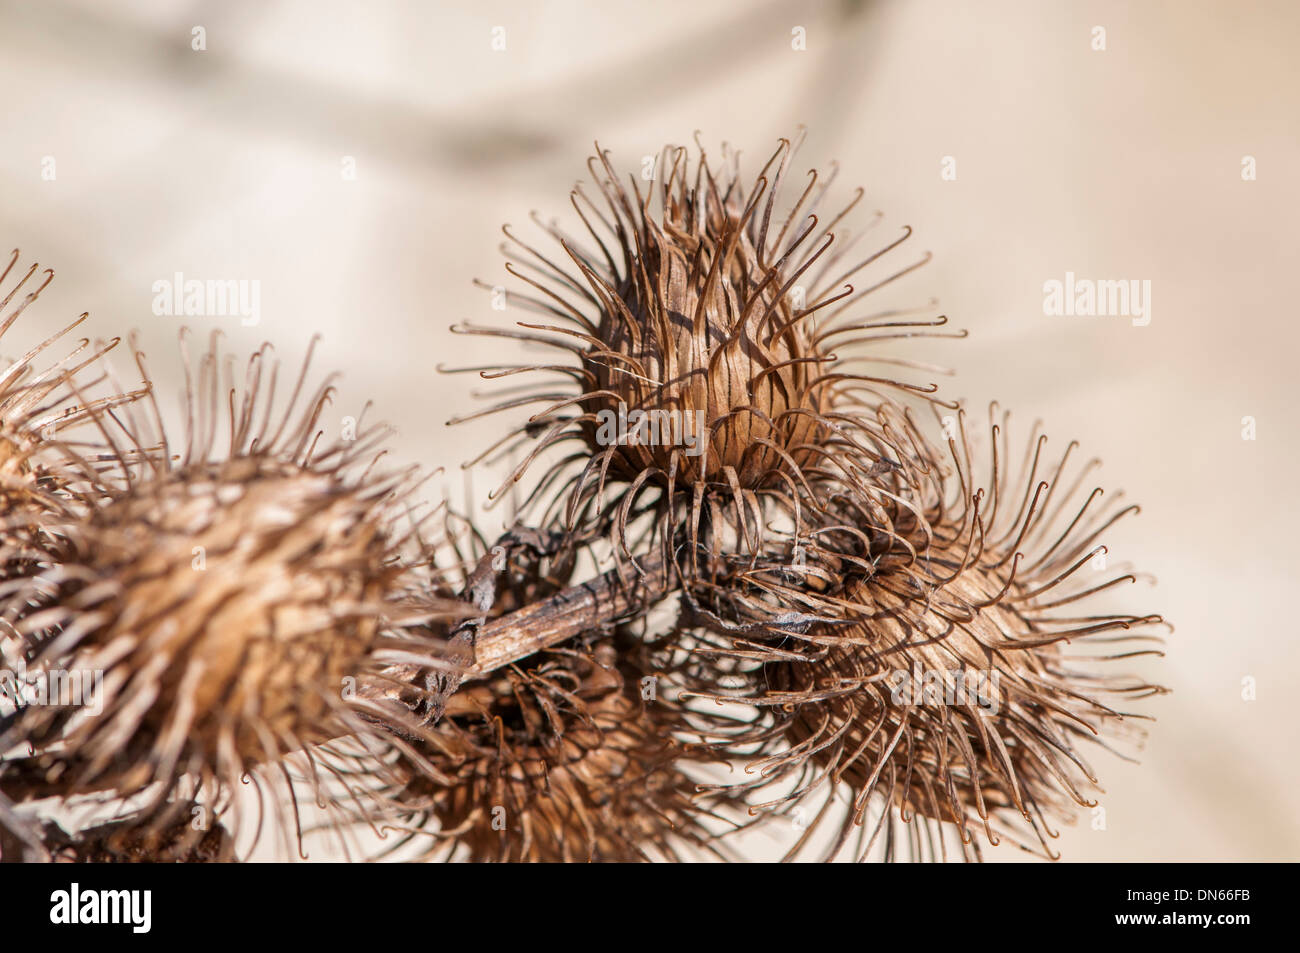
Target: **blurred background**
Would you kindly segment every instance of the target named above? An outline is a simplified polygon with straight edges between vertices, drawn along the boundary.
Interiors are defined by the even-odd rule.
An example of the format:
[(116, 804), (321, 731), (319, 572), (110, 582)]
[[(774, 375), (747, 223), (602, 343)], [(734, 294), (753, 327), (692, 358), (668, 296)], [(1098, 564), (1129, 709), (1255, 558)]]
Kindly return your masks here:
[[(865, 186), (862, 212), (884, 211), (883, 229), (916, 228), (909, 254), (935, 257), (889, 293), (919, 306), (932, 298), (970, 338), (896, 350), (957, 368), (945, 392), (966, 398), (977, 416), (993, 398), (1012, 410), (1021, 438), (1040, 416), (1058, 449), (1072, 438), (1103, 459), (1102, 484), (1142, 503), (1142, 514), (1106, 537), (1113, 554), (1159, 579), (1122, 594), (1129, 611), (1162, 613), (1176, 625), (1164, 658), (1133, 666), (1174, 693), (1143, 708), (1158, 717), (1137, 766), (1100, 753), (1092, 759), (1106, 786), (1104, 830), (1085, 816), (1058, 844), (1067, 861), (1295, 859), (1300, 856), (1300, 760), (1290, 705), (1300, 669), (1294, 594), (1300, 526), (1293, 390), (1300, 333), (1294, 308), (1300, 201), (1300, 7), (1288, 3), (794, 2), (393, 2), (49, 0), (0, 4), (0, 240), (59, 276), (0, 346), (10, 358), (87, 309), (92, 337), (138, 330), (163, 399), (179, 395), (178, 318), (154, 313), (155, 282), (175, 276), (259, 281), (259, 323), (228, 317), (185, 318), (200, 333), (218, 328), (241, 357), (266, 339), (293, 365), (319, 332), (318, 370), (343, 370), (337, 415), (356, 415), (367, 399), (400, 430), (395, 447), (407, 459), (446, 469), (429, 491), (485, 498), (489, 473), (468, 488), (459, 465), (485, 447), (485, 425), (446, 428), (445, 418), (477, 408), (470, 378), (438, 375), (438, 364), (474, 364), (494, 351), (448, 333), (452, 322), (503, 320), (471, 279), (503, 283), (500, 225), (568, 211), (568, 196), (597, 137), (627, 173), (667, 142), (732, 143), (751, 174), (800, 123), (809, 129), (794, 175), (837, 159), (844, 197)], [(1150, 320), (1046, 316), (1043, 284), (1077, 277), (1150, 281)], [(776, 842), (761, 836), (748, 855), (775, 856)]]

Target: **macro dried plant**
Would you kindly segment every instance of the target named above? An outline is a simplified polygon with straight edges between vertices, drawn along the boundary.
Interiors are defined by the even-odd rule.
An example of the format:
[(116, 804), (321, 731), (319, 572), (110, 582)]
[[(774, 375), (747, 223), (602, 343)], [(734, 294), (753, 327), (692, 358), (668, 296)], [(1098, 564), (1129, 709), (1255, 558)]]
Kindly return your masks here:
[[(148, 388), (112, 394), (91, 402), (80, 397), (103, 382), (101, 359), (118, 344), (118, 338), (97, 347), (83, 337), (70, 352), (51, 360), (47, 353), (88, 318), (84, 313), (7, 366), (0, 375), (0, 512), (10, 530), (19, 526), (25, 513), (63, 509), (67, 498), (77, 499), (88, 486), (63, 466), (60, 456), (45, 452), (55, 439), (70, 445), (73, 433), (94, 415), (139, 398)], [(53, 270), (39, 271), (38, 263), (15, 272), (22, 254), (15, 248), (0, 270), (0, 340), (53, 281)], [(82, 448), (91, 454), (100, 448), (93, 439)], [(67, 383), (79, 374), (81, 394)], [(90, 380), (84, 377), (87, 369), (95, 374)]]
[[(532, 342), (571, 362), (478, 369), (483, 378), (497, 380), (541, 373), (560, 378), (462, 420), (544, 404), (478, 459), (526, 445), (527, 455), (507, 480), (517, 483), (539, 457), (549, 460), (522, 504), (543, 526), (560, 525), (580, 540), (612, 535), (616, 558), (657, 551), (691, 592), (733, 586), (735, 570), (760, 553), (801, 539), (809, 510), (821, 510), (817, 482), (827, 474), (842, 478), (839, 460), (846, 449), (879, 465), (889, 452), (872, 412), (890, 391), (929, 396), (935, 387), (858, 371), (858, 364), (907, 364), (872, 348), (901, 335), (935, 335), (948, 319), (889, 312), (862, 315), (864, 298), (921, 266), (929, 256), (895, 267), (886, 256), (906, 242), (911, 229), (867, 252), (860, 250), (879, 214), (857, 235), (847, 229), (863, 193), (821, 219), (835, 176), (811, 172), (803, 189), (788, 197), (783, 190), (797, 144), (785, 140), (749, 185), (741, 174), (738, 154), (726, 148), (716, 170), (701, 148), (693, 166), (687, 148), (666, 147), (659, 159), (660, 178), (643, 197), (634, 175), (624, 187), (603, 150), (587, 162), (599, 196), (593, 201), (580, 185), (572, 194), (572, 205), (587, 233), (584, 240), (571, 237), (556, 223), (538, 223), (557, 245), (561, 260), (520, 240), (507, 227), (507, 270), (527, 286), (506, 300), (545, 318), (509, 329), (460, 326), (453, 330)], [(556, 447), (577, 445), (561, 457)]]
[(605, 638), (588, 648), (551, 650), (525, 666), (511, 666), (463, 687), (452, 699), (427, 754), (441, 776), (417, 776), (399, 798), (412, 812), (411, 831), (422, 831), (430, 820), (438, 824), (424, 851), (427, 858), (479, 861), (628, 861), (722, 854), (704, 818), (717, 815), (727, 824), (726, 804), (699, 801), (689, 765), (691, 759), (672, 735), (678, 716), (674, 706), (653, 694), (652, 684), (631, 661), (636, 652)]
[[(40, 521), (85, 510), (85, 504), (98, 498), (98, 480), (84, 478), (67, 465), (63, 453), (49, 451), (56, 440), (90, 455), (101, 448), (94, 439), (73, 444), (75, 434), (97, 413), (105, 413), (141, 397), (148, 389), (114, 393), (96, 400), (85, 400), (83, 395), (104, 381), (100, 359), (118, 343), (118, 339), (94, 347), (83, 337), (71, 351), (51, 361), (47, 352), (89, 317), (84, 313), (7, 366), (0, 375), (0, 534), (6, 554), (0, 561), (0, 586), (40, 565), (62, 541), (37, 525)], [(38, 263), (16, 271), (22, 254), (15, 248), (0, 271), (0, 340), (53, 281), (53, 270), (40, 271)], [(19, 821), (5, 792), (0, 788), (0, 826), (23, 830), (23, 838), (10, 841), (10, 855), (19, 841), (38, 848), (40, 843)], [(82, 392), (67, 383), (76, 374), (82, 377)], [(8, 657), (0, 653), (0, 664), (8, 663)]]
[[(886, 532), (875, 532), (852, 561), (834, 557), (835, 587), (813, 594), (792, 589), (779, 571), (770, 573), (774, 587), (841, 621), (812, 628), (765, 648), (750, 642), (745, 653), (755, 675), (741, 691), (700, 693), (718, 702), (742, 697), (765, 715), (712, 741), (720, 753), (742, 753), (755, 778), (744, 787), (774, 793), (761, 801), (768, 809), (791, 809), (816, 792), (827, 808), (840, 788), (849, 794), (827, 854), (834, 857), (856, 833), (859, 859), (878, 849), (885, 857), (910, 846), (912, 854), (946, 856), (950, 846), (963, 856), (978, 857), (980, 833), (993, 845), (1006, 838), (1031, 851), (1052, 857), (1053, 816), (1068, 816), (1072, 805), (1095, 807), (1089, 794), (1100, 789), (1085, 748), (1139, 739), (1138, 716), (1119, 706), (1164, 691), (1132, 675), (1108, 673), (1114, 662), (1157, 652), (1159, 617), (1109, 613), (1087, 608), (1098, 595), (1138, 579), (1132, 572), (1107, 569), (1102, 534), (1138, 507), (1101, 506), (1102, 489), (1079, 493), (1097, 460), (1071, 471), (1072, 442), (1054, 463), (1045, 454), (1046, 436), (1035, 434), (1018, 472), (1011, 465), (1006, 418), (991, 422), (987, 477), (978, 478), (961, 414), (948, 465), (932, 450), (924, 471), (912, 472), (912, 506), (899, 508)], [(810, 820), (793, 854), (837, 813), (829, 809)], [(918, 819), (903, 846), (890, 823), (891, 808), (903, 819)], [(942, 824), (959, 836), (945, 839)]]
[[(383, 473), (375, 466), (383, 430), (359, 431), (356, 439), (323, 445), (317, 427), (332, 390), (328, 381), (305, 393), (306, 362), (283, 409), (276, 406), (277, 366), (265, 348), (253, 355), (237, 387), (227, 363), (225, 387), (215, 338), (195, 371), (186, 358), (188, 384), (183, 448), (173, 448), (151, 395), (150, 414), (92, 415), (112, 456), (92, 463), (67, 448), (67, 469), (100, 486), (100, 499), (85, 513), (32, 515), (37, 530), (62, 545), (6, 585), (1, 609), (30, 673), (95, 673), (94, 703), (55, 700), (18, 709), (0, 725), (0, 748), (22, 741), (30, 751), (2, 765), (7, 788), (67, 799), (95, 796), (109, 803), (118, 844), (161, 838), (194, 812), (242, 831), (241, 779), (251, 783), (259, 812), (298, 823), (298, 800), (306, 789), (334, 824), (351, 824), (372, 814), (372, 791), (406, 741), (371, 724), (379, 712), (347, 685), (394, 657), (437, 665), (437, 644), (419, 637), (414, 627), (459, 611), (455, 604), (423, 593), (409, 579), (411, 533), (399, 527), (414, 472)], [(199, 822), (173, 849), (181, 857), (203, 840), (209, 825)], [(226, 447), (216, 447), (227, 394)], [(21, 553), (4, 548), (0, 560), (10, 565)], [(292, 780), (286, 758), (303, 777)]]
[[(264, 826), (241, 815), (230, 792), (246, 773), (291, 854), (303, 852), (299, 799), (307, 790), (342, 843), (369, 824), (381, 858), (518, 862), (736, 859), (742, 830), (791, 830), (787, 858), (981, 858), (982, 844), (1009, 841), (1049, 858), (1055, 829), (1098, 790), (1089, 744), (1123, 752), (1142, 735), (1126, 705), (1162, 689), (1112, 670), (1122, 660), (1157, 652), (1159, 616), (1112, 611), (1108, 601), (1138, 573), (1106, 565), (1105, 533), (1137, 507), (1100, 506), (1101, 489), (1083, 493), (1096, 461), (1075, 467), (1073, 443), (1053, 458), (1036, 426), (1026, 454), (1012, 454), (1007, 419), (991, 411), (987, 449), (968, 437), (964, 410), (923, 377), (943, 370), (879, 350), (895, 339), (961, 337), (933, 307), (891, 308), (872, 295), (914, 271), (929, 255), (893, 262), (911, 230), (871, 244), (879, 214), (850, 231), (863, 191), (828, 212), (835, 172), (788, 187), (797, 141), (787, 141), (748, 179), (735, 152), (665, 147), (645, 191), (601, 150), (587, 164), (597, 191), (571, 193), (578, 230), (536, 219), (553, 248), (535, 248), (507, 228), (508, 303), (536, 316), (510, 327), (456, 326), (453, 330), (549, 350), (553, 357), (467, 369), (506, 388), (490, 408), (457, 419), (516, 415), (470, 468), (509, 463), (492, 503), (515, 494), (518, 520), (496, 539), (445, 510), (433, 545), (404, 510), (417, 477), (378, 470), (378, 436), (346, 444), (321, 439), (328, 384), (271, 417), (274, 376), (264, 351), (253, 357), (242, 385), (220, 385), (215, 347), (190, 377), (184, 449), (168, 444), (156, 404), (116, 392), (76, 413), (97, 432), (93, 452), (53, 435), (40, 446), (65, 475), (52, 505), (27, 507), (6, 529), (4, 613), (34, 663), (97, 666), (107, 672), (104, 710), (29, 707), (0, 726), (0, 852), (65, 859), (233, 858)], [(68, 804), (96, 794), (116, 799), (117, 811), (68, 836), (18, 803), (47, 795)], [(220, 834), (183, 830), (185, 812), (201, 800), (223, 820)], [(228, 405), (229, 448), (215, 453), (219, 408)], [(58, 386), (80, 396), (79, 367), (58, 375)], [(211, 568), (193, 571), (196, 546)]]

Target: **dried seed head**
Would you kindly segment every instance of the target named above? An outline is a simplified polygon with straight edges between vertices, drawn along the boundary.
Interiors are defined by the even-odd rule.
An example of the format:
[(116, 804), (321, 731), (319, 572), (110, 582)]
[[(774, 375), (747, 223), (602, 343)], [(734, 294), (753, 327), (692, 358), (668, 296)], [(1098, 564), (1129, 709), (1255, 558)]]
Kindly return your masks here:
[[(972, 493), (971, 464), (963, 433), (953, 479), (934, 466), (914, 478), (921, 490), (913, 508), (898, 509), (888, 534), (876, 533), (857, 562), (869, 568), (844, 570), (839, 591), (821, 600), (821, 613), (839, 612), (844, 623), (788, 638), (761, 668), (762, 682), (750, 699), (769, 713), (762, 730), (734, 734), (723, 747), (764, 736), (764, 755), (750, 767), (764, 776), (757, 786), (800, 778), (793, 797), (818, 787), (847, 788), (851, 797), (834, 850), (858, 827), (860, 858), (877, 849), (892, 857), (897, 842), (891, 811), (901, 820), (938, 821), (937, 831), (909, 831), (914, 851), (946, 855), (945, 824), (960, 835), (954, 843), (963, 855), (978, 856), (977, 829), (995, 844), (1005, 833), (1050, 856), (1050, 816), (1069, 817), (1072, 803), (1089, 807), (1097, 781), (1081, 743), (1135, 735), (1130, 715), (1114, 705), (1164, 691), (1136, 677), (1103, 674), (1109, 660), (1148, 654), (1157, 637), (1130, 631), (1160, 623), (1160, 618), (1085, 610), (1087, 600), (1137, 576), (1105, 571), (1099, 538), (1115, 521), (1138, 508), (1098, 508), (1099, 488), (1080, 505), (1075, 493), (1094, 464), (1071, 476), (1067, 471), (1073, 443), (1053, 468), (1041, 458), (1045, 437), (1036, 436), (1022, 471), (1024, 492), (1013, 492), (1006, 466), (1005, 423), (993, 426), (993, 472), (987, 487)], [(1021, 817), (1033, 833), (1017, 828)]]
[[(184, 733), (215, 750), (224, 730), (243, 759), (262, 760), (260, 732), (320, 742), (331, 700), (296, 690), (298, 685), (341, 686), (375, 639), (379, 621), (372, 615), (393, 575), (376, 505), (388, 488), (359, 493), (329, 472), (319, 473), (285, 461), (251, 457), (186, 467), (136, 484), (134, 491), (98, 509), (76, 530), (76, 556), (32, 583), (34, 591), (57, 584), (57, 597), (41, 599), (65, 611), (57, 631), (89, 616), (101, 617), (95, 642), (102, 650), (124, 635), (132, 642), (127, 664), (137, 677), (156, 667), (165, 671), (162, 705), (151, 707), (140, 726), (158, 734), (182, 698), (194, 711)], [(101, 739), (108, 753), (119, 750), (111, 731)], [(94, 754), (95, 746), (88, 737), (85, 751)]]
[[(582, 355), (584, 368), (594, 376), (594, 386), (582, 409), (594, 412), (597, 420), (582, 423), (592, 453), (610, 452), (609, 472), (617, 479), (634, 480), (646, 470), (677, 471), (684, 486), (735, 481), (748, 490), (773, 485), (781, 471), (798, 467), (810, 458), (810, 448), (829, 434), (821, 415), (826, 389), (808, 322), (797, 321), (792, 300), (775, 281), (780, 272), (764, 261), (762, 237), (748, 234), (759, 190), (742, 209), (743, 192), (724, 181), (722, 192), (710, 176), (707, 187), (688, 190), (683, 168), (675, 192), (669, 182), (662, 221), (656, 222), (641, 208), (632, 233), (637, 244), (637, 262), (617, 288), (603, 286), (607, 297), (593, 343)], [(671, 443), (673, 421), (708, 422), (707, 438), (699, 448), (683, 448), (684, 439), (707, 434), (684, 434)], [(640, 433), (629, 433), (626, 442), (612, 429), (620, 413), (651, 415)], [(601, 184), (615, 207), (631, 208), (629, 198), (612, 176)], [(668, 425), (668, 432), (649, 433), (650, 424)], [(675, 156), (674, 175), (684, 157), (684, 149)]]
[[(701, 149), (693, 170), (686, 149), (667, 147), (660, 158), (657, 182), (643, 198), (635, 179), (625, 188), (602, 151), (588, 163), (600, 200), (575, 189), (572, 202), (594, 245), (586, 247), (553, 224), (543, 226), (567, 256), (569, 271), (510, 233), (508, 270), (539, 294), (510, 294), (511, 303), (546, 316), (546, 323), (519, 323), (520, 330), (464, 327), (460, 331), (516, 339), (567, 353), (576, 363), (503, 366), (481, 372), (486, 379), (537, 371), (561, 375), (567, 386), (542, 388), (483, 413), (545, 403), (526, 423), (489, 451), (532, 445), (510, 479), (517, 481), (540, 454), (574, 440), (583, 449), (551, 463), (523, 505), (544, 507), (538, 526), (559, 523), (588, 539), (612, 533), (625, 552), (642, 547), (633, 538), (638, 516), (656, 516), (648, 531), (670, 551), (756, 552), (774, 511), (797, 523), (800, 506), (818, 506), (814, 482), (845, 448), (873, 447), (879, 439), (870, 411), (887, 391), (928, 394), (934, 388), (852, 371), (838, 353), (898, 335), (898, 327), (925, 333), (947, 321), (887, 311), (871, 317), (852, 312), (864, 296), (920, 265), (865, 278), (860, 291), (843, 282), (864, 274), (910, 233), (855, 262), (854, 245), (841, 226), (862, 195), (825, 222), (818, 217), (832, 181), (812, 171), (805, 189), (789, 198), (781, 194), (795, 147), (785, 140), (750, 185), (745, 183), (736, 153), (724, 149), (722, 166), (714, 170)], [(905, 363), (865, 355), (854, 360)], [(682, 575), (697, 575), (691, 558)]]
[[(116, 392), (96, 399), (87, 397), (104, 379), (103, 375), (86, 379), (80, 375), (116, 346), (118, 339), (92, 347), (88, 339), (81, 339), (72, 351), (42, 370), (36, 370), (38, 360), (48, 357), (49, 349), (85, 321), (88, 315), (84, 314), (0, 371), (0, 516), (9, 534), (21, 528), (23, 514), (33, 507), (38, 511), (63, 508), (69, 498), (95, 492), (94, 482), (76, 481), (65, 465), (68, 445), (90, 453), (101, 448), (94, 442), (75, 443), (68, 433), (91, 420), (92, 415), (139, 398), (148, 388), (129, 393)], [(0, 339), (53, 281), (53, 271), (48, 269), (37, 276), (39, 265), (33, 263), (25, 272), (15, 270), (21, 254), (16, 248), (0, 266)]]
[[(51, 791), (64, 797), (101, 792), (129, 802), (138, 824), (162, 832), (198, 797), (219, 817), (234, 809), (231, 831), (241, 830), (232, 796), (250, 771), (259, 791), (268, 774), (276, 807), (297, 807), (294, 792), (273, 790), (290, 776), (281, 759), (295, 754), (318, 802), (342, 816), (346, 799), (364, 800), (365, 786), (383, 778), (393, 741), (363, 716), (374, 716), (354, 695), (355, 682), (380, 662), (393, 620), (411, 615), (404, 536), (395, 531), (398, 504), (412, 474), (380, 475), (367, 465), (379, 433), (320, 447), (319, 419), (332, 391), (326, 381), (295, 415), (303, 377), (278, 422), (271, 417), (275, 375), (264, 349), (252, 358), (242, 392), (230, 387), (229, 452), (213, 452), (219, 407), (216, 338), (189, 393), (191, 414), (184, 453), (173, 459), (164, 433), (157, 436), (164, 453), (152, 455), (122, 449), (106, 500), (78, 521), (45, 518), (41, 526), (68, 541), (58, 561), (49, 561), (10, 586), (3, 607), (30, 674), (76, 673), (95, 680), (92, 696), (19, 709), (0, 729), (1, 748), (22, 740), (35, 748), (30, 758), (0, 767), (0, 784), (21, 773), (42, 775)], [(155, 445), (148, 425), (136, 420), (121, 429), (137, 449)], [(421, 648), (408, 634), (400, 646), (408, 659)], [(433, 600), (419, 610), (427, 617), (448, 608)], [(106, 438), (115, 445), (124, 440), (102, 418)], [(323, 792), (332, 784), (347, 790), (332, 800)]]
[(429, 857), (503, 862), (628, 861), (677, 858), (694, 851), (713, 851), (712, 835), (700, 820), (708, 809), (693, 799), (694, 786), (677, 761), (681, 753), (669, 734), (675, 721), (670, 702), (658, 696), (647, 697), (641, 677), (607, 641), (589, 653), (559, 650), (536, 657), (526, 666), (500, 670), (485, 681), (465, 685), (454, 698), (439, 726), (429, 760), (441, 775), (418, 779), (403, 795), (422, 821), (437, 820)]

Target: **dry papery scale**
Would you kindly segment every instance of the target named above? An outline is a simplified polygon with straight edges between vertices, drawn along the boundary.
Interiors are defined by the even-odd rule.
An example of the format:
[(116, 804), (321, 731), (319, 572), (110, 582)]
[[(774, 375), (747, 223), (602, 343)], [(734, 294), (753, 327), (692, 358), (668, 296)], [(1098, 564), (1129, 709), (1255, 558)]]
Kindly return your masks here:
[[(832, 180), (812, 173), (803, 189), (783, 194), (794, 145), (785, 141), (746, 188), (736, 153), (724, 149), (721, 167), (670, 146), (645, 198), (635, 177), (624, 188), (603, 152), (589, 162), (599, 195), (572, 194), (585, 244), (554, 223), (537, 222), (559, 245), (549, 254), (511, 238), (509, 270), (530, 289), (507, 300), (544, 318), (510, 328), (457, 328), (556, 350), (557, 361), (474, 368), (488, 380), (553, 374), (556, 387), (525, 385), (485, 413), (538, 408), (472, 464), (511, 460), (506, 485), (522, 484), (520, 521), (495, 541), (447, 522), (448, 569), (426, 552), (404, 598), (439, 607), (399, 634), (419, 650), (362, 659), (353, 729), (387, 753), (354, 772), (375, 810), (360, 812), (393, 839), (383, 856), (480, 860), (631, 860), (737, 856), (730, 834), (758, 824), (789, 833), (789, 857), (852, 855), (856, 858), (980, 857), (979, 840), (1011, 839), (1050, 857), (1051, 825), (1087, 800), (1096, 780), (1079, 743), (1136, 734), (1120, 703), (1158, 690), (1135, 678), (1102, 674), (1112, 660), (1144, 653), (1157, 617), (1110, 613), (1103, 603), (1132, 572), (1087, 582), (1113, 518), (1077, 496), (1093, 465), (1066, 476), (1071, 449), (1049, 466), (1039, 434), (1014, 478), (1003, 423), (995, 421), (980, 480), (959, 404), (937, 398), (934, 385), (858, 371), (863, 364), (938, 370), (875, 352), (872, 346), (900, 337), (956, 337), (930, 308), (863, 311), (866, 297), (924, 263), (885, 264), (910, 232), (862, 253), (844, 226), (863, 193), (823, 223), (817, 216)], [(703, 414), (701, 450), (601, 431), (623, 411)], [(884, 690), (899, 671), (945, 690), (963, 672), (998, 676), (975, 703), (900, 699)], [(157, 457), (140, 440), (124, 452), (138, 468)], [(323, 738), (342, 727), (329, 705)], [(95, 828), (86, 853), (108, 835)]]
[[(55, 440), (67, 471), (96, 488), (96, 500), (82, 508), (28, 514), (36, 533), (59, 543), (34, 561), (21, 541), (5, 543), (0, 562), (23, 570), (4, 584), (0, 611), (28, 673), (103, 673), (97, 699), (54, 699), (17, 709), (0, 722), (0, 750), (18, 752), (0, 764), (0, 785), (11, 800), (49, 797), (89, 828), (82, 837), (46, 832), (55, 854), (186, 859), (212, 854), (231, 859), (242, 836), (251, 851), (265, 830), (284, 836), (283, 855), (302, 855), (304, 801), (347, 852), (353, 826), (390, 819), (382, 791), (398, 760), (412, 758), (420, 725), (370, 697), (385, 668), (415, 660), (426, 672), (444, 665), (429, 623), (463, 614), (461, 603), (445, 597), (404, 501), (419, 479), (415, 470), (384, 471), (378, 447), (387, 433), (358, 421), (355, 439), (322, 440), (321, 416), (332, 395), (331, 381), (306, 389), (310, 352), (283, 408), (276, 403), (279, 366), (266, 346), (254, 354), (238, 381), (233, 359), (221, 362), (216, 339), (193, 368), (183, 334), (187, 386), (183, 444), (172, 443), (152, 394), (139, 405), (90, 412), (105, 451), (91, 459)], [(209, 837), (214, 824), (229, 830), (230, 837)]]

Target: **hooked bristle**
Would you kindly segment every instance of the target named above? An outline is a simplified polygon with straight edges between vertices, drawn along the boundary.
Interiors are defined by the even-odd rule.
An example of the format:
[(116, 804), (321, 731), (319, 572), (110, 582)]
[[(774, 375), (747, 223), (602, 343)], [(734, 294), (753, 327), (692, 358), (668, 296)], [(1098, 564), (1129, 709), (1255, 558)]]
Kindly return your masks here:
[(581, 448), (550, 462), (521, 506), (541, 527), (561, 526), (581, 541), (610, 537), (618, 560), (659, 548), (688, 588), (713, 585), (732, 559), (745, 559), (801, 537), (804, 511), (821, 509), (820, 475), (839, 472), (843, 454), (872, 454), (887, 467), (896, 453), (874, 419), (875, 408), (892, 392), (932, 400), (933, 386), (857, 371), (854, 362), (908, 365), (907, 361), (871, 354), (870, 346), (902, 336), (938, 336), (947, 319), (894, 310), (862, 315), (863, 298), (922, 265), (926, 258), (878, 275), (871, 269), (909, 237), (910, 231), (858, 260), (851, 256), (859, 238), (844, 227), (863, 192), (823, 222), (819, 217), (835, 176), (811, 171), (805, 188), (787, 198), (783, 190), (799, 142), (784, 141), (751, 183), (740, 172), (738, 154), (724, 147), (722, 166), (713, 168), (701, 147), (692, 172), (688, 149), (667, 146), (660, 157), (657, 181), (643, 196), (634, 177), (624, 186), (603, 150), (587, 163), (603, 203), (575, 189), (572, 203), (594, 246), (586, 247), (555, 224), (538, 223), (563, 250), (566, 267), (508, 233), (509, 272), (541, 295), (508, 294), (507, 301), (545, 316), (546, 324), (520, 322), (518, 330), (464, 327), (460, 331), (518, 340), (553, 349), (568, 362), (477, 368), (487, 380), (542, 372), (563, 378), (462, 420), (539, 403), (546, 405), (480, 457), (526, 453), (506, 483), (517, 482), (543, 453), (575, 443)]
[[(834, 622), (787, 633), (764, 654), (761, 638), (743, 643), (751, 663), (751, 688), (735, 693), (712, 693), (717, 700), (743, 700), (763, 713), (755, 722), (713, 739), (720, 752), (743, 755), (759, 778), (745, 787), (789, 786), (764, 806), (788, 811), (814, 790), (829, 801), (844, 793), (831, 856), (857, 831), (857, 857), (895, 856), (901, 832), (922, 855), (979, 857), (978, 831), (995, 845), (1005, 836), (1050, 857), (1051, 821), (1072, 816), (1071, 804), (1091, 808), (1099, 780), (1083, 750), (1090, 744), (1141, 737), (1132, 715), (1116, 705), (1164, 691), (1137, 677), (1107, 673), (1110, 661), (1151, 653), (1159, 638), (1141, 631), (1162, 619), (1086, 608), (1098, 595), (1137, 578), (1133, 573), (1106, 571), (1101, 535), (1134, 508), (1098, 507), (1099, 488), (1080, 503), (1076, 495), (1093, 464), (1071, 473), (1072, 443), (1054, 466), (1043, 459), (1044, 436), (1036, 435), (1021, 471), (1018, 493), (1006, 467), (1005, 420), (991, 427), (994, 445), (991, 480), (976, 491), (964, 429), (947, 472), (936, 456), (909, 475), (915, 494), (895, 508), (889, 527), (868, 526), (863, 548), (835, 556), (833, 542), (809, 556), (829, 583), (815, 591), (792, 584), (788, 573), (767, 571), (772, 593)], [(920, 819), (910, 830), (894, 827)], [(819, 822), (837, 813), (823, 809)]]
[(654, 676), (642, 676), (608, 640), (589, 650), (555, 650), (466, 686), (454, 696), (426, 751), (435, 772), (415, 779), (399, 797), (413, 813), (412, 838), (428, 842), (424, 859), (484, 862), (629, 862), (718, 853), (715, 836), (703, 820), (719, 809), (718, 798), (698, 800), (680, 748), (671, 736), (678, 717), (671, 702), (656, 692)]
[[(436, 644), (413, 633), (408, 625), (457, 614), (456, 604), (432, 593), (421, 606), (411, 574), (427, 555), (408, 551), (413, 532), (398, 530), (414, 473), (382, 474), (374, 468), (375, 433), (322, 445), (319, 421), (331, 391), (323, 384), (295, 417), (302, 377), (278, 423), (271, 416), (275, 383), (261, 387), (265, 350), (253, 355), (242, 394), (230, 387), (229, 451), (214, 452), (218, 399), (216, 339), (189, 390), (191, 414), (183, 455), (171, 456), (165, 431), (107, 416), (98, 419), (107, 442), (118, 447), (114, 478), (104, 484), (105, 498), (82, 517), (41, 516), (41, 530), (64, 541), (55, 559), (43, 560), (7, 585), (0, 608), (16, 637), (10, 651), (37, 682), (61, 674), (93, 679), (83, 697), (21, 707), (0, 724), (0, 750), (22, 741), (30, 754), (0, 764), (0, 785), (11, 790), (18, 776), (44, 778), (30, 793), (68, 798), (91, 794), (114, 801), (146, 838), (165, 830), (198, 800), (236, 835), (243, 829), (236, 793), (250, 780), (261, 803), (268, 788), (273, 813), (292, 816), (301, 836), (296, 787), (306, 787), (334, 825), (355, 821), (355, 804), (383, 811), (374, 791), (405, 743), (379, 725), (384, 715), (357, 695), (358, 682), (374, 676), (392, 651), (438, 664)], [(285, 759), (297, 758), (298, 780), (291, 780)]]
[[(107, 395), (91, 396), (109, 378), (101, 360), (117, 345), (118, 339), (94, 345), (82, 337), (70, 351), (41, 368), (51, 349), (86, 320), (85, 313), (0, 370), (0, 536), (11, 541), (21, 540), (37, 551), (45, 541), (31, 530), (26, 518), (33, 513), (65, 512), (86, 497), (97, 498), (97, 480), (69, 466), (67, 456), (70, 446), (89, 456), (103, 449), (103, 444), (85, 430), (95, 416), (133, 402), (148, 392), (148, 386), (127, 393), (113, 387)], [(38, 276), (39, 264), (15, 272), (21, 253), (15, 248), (0, 266), (0, 340), (52, 282), (54, 271), (47, 269)], [(10, 573), (12, 566), (0, 566), (0, 574)], [(15, 282), (5, 289), (13, 273)]]

